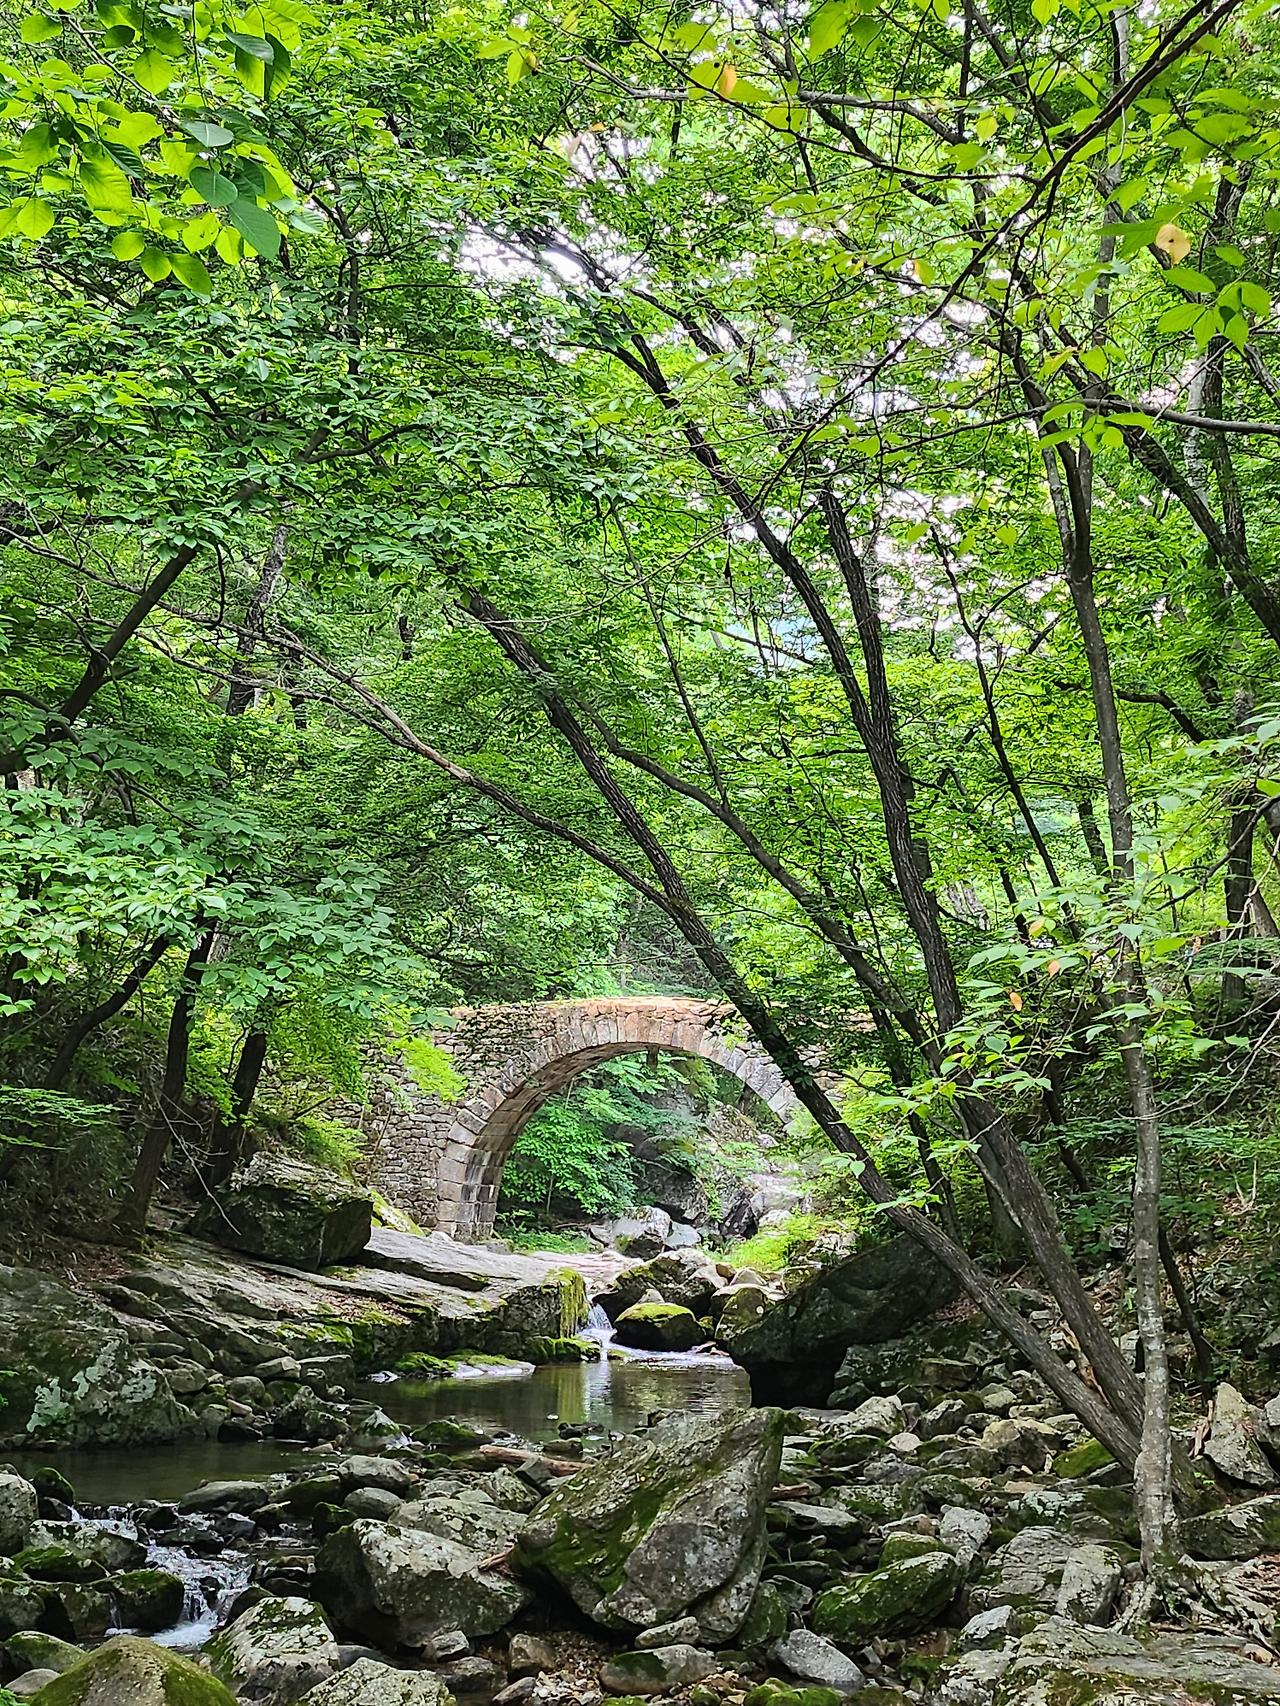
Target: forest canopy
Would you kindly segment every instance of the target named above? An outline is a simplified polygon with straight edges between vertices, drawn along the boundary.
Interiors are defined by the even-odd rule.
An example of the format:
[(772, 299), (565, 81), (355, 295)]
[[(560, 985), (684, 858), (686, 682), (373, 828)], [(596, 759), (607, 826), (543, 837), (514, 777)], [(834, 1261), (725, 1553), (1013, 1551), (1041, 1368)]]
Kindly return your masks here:
[[(637, 988), (723, 995), (791, 1081), (813, 1125), (885, 1216), (935, 1252), (1080, 1418), (1139, 1476), (1145, 1556), (1155, 1559), (1184, 1473), (1170, 1447), (1162, 1287), (1179, 1279), (1166, 1232), (1206, 1172), (1254, 1169), (1274, 1203), (1275, 1133), (1249, 1099), (1273, 1052), (1280, 818), (1275, 319), (1280, 38), (1269, 6), (828, 0), (815, 7), (415, 5), (21, 4), (7, 6), (0, 194), (3, 643), (5, 1161), (37, 1175), (75, 1143), (103, 1153), (102, 1109), (126, 1123), (113, 1151), (124, 1226), (139, 1230), (175, 1134), (229, 1168), (256, 1117), (314, 1127), (363, 1094), (368, 1048), (411, 1049), (449, 1005)], [(1121, 1358), (1082, 1287), (1066, 1204), (1132, 1188), (1132, 1283), (1146, 1378)], [(1014, 1313), (980, 1262), (1004, 1229), (1024, 1243), (1093, 1371), (1088, 1384)], [(447, 1092), (449, 1059), (418, 1044), (419, 1068)]]

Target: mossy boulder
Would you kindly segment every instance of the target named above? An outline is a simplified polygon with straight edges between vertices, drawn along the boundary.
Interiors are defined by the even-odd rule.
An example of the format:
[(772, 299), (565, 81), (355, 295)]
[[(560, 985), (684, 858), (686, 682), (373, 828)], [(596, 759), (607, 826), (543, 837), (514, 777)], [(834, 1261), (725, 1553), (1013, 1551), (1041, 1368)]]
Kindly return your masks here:
[(624, 1696), (649, 1696), (663, 1694), (701, 1682), (715, 1671), (717, 1663), (713, 1654), (703, 1649), (681, 1643), (615, 1654), (601, 1669), (600, 1681), (608, 1692)]
[(39, 1586), (26, 1578), (7, 1573), (0, 1573), (0, 1639), (4, 1639), (32, 1628), (42, 1620), (44, 1615), (44, 1598)]
[(748, 1692), (745, 1699), (745, 1706), (842, 1706), (845, 1697), (834, 1688), (817, 1685), (798, 1686), (775, 1680), (768, 1680), (757, 1685)]
[(765, 1512), (781, 1461), (782, 1413), (769, 1409), (672, 1417), (655, 1428), (627, 1436), (610, 1456), (589, 1464), (554, 1490), (534, 1512), (515, 1549), (517, 1568), (558, 1584), (590, 1618), (609, 1629), (638, 1632), (691, 1613), (705, 1642), (727, 1643), (745, 1622), (757, 1589), (766, 1548)]
[(350, 1182), (290, 1158), (262, 1151), (214, 1192), (194, 1219), (191, 1229), (226, 1246), (274, 1262), (307, 1270), (355, 1262), (368, 1243), (372, 1228), (373, 1203), (368, 1193)]
[(181, 1578), (163, 1569), (141, 1569), (114, 1576), (107, 1585), (107, 1590), (116, 1605), (118, 1622), (121, 1626), (152, 1634), (169, 1628), (181, 1621), (185, 1600), (185, 1584)]
[(1053, 1472), (1064, 1479), (1078, 1479), (1114, 1462), (1113, 1454), (1100, 1442), (1090, 1437), (1082, 1440), (1056, 1454), (1052, 1461)]
[(189, 1660), (151, 1642), (128, 1636), (115, 1638), (49, 1683), (33, 1699), (41, 1706), (236, 1706), (235, 1698), (222, 1683)]
[(615, 1323), (618, 1342), (630, 1348), (654, 1351), (679, 1352), (687, 1351), (705, 1340), (706, 1333), (690, 1310), (680, 1305), (665, 1303), (638, 1303), (623, 1311)]
[(340, 1653), (319, 1605), (298, 1597), (268, 1597), (255, 1604), (211, 1640), (206, 1651), (215, 1676), (246, 1700), (267, 1702), (271, 1706), (286, 1706), (340, 1669)]
[(1274, 1667), (1257, 1662), (1258, 1649), (1224, 1634), (1163, 1633), (1142, 1641), (1116, 1630), (1081, 1626), (1060, 1617), (1052, 1617), (1021, 1638), (995, 1689), (993, 1706), (1173, 1706), (1275, 1706), (1280, 1700), (1280, 1677)]
[(926, 1627), (944, 1612), (962, 1582), (962, 1570), (953, 1556), (940, 1550), (907, 1558), (825, 1590), (814, 1603), (812, 1621), (815, 1632), (845, 1643), (859, 1644), (875, 1637), (911, 1635)]
[(172, 1440), (195, 1426), (191, 1413), (177, 1401), (163, 1373), (138, 1353), (116, 1316), (86, 1294), (35, 1271), (0, 1267), (0, 1443), (25, 1448), (44, 1446), (128, 1446)]
[(1182, 1527), (1183, 1544), (1193, 1557), (1209, 1560), (1245, 1560), (1263, 1552), (1280, 1549), (1280, 1494), (1270, 1494), (1231, 1506), (1208, 1511), (1187, 1520)]
[(26, 1548), (14, 1557), (13, 1564), (18, 1571), (34, 1580), (66, 1583), (99, 1581), (107, 1575), (107, 1570), (97, 1559), (72, 1547), (59, 1543)]
[(46, 1669), (60, 1674), (81, 1661), (86, 1655), (82, 1649), (51, 1635), (36, 1630), (26, 1630), (13, 1635), (4, 1644), (4, 1654), (9, 1667), (18, 1673), (30, 1670)]

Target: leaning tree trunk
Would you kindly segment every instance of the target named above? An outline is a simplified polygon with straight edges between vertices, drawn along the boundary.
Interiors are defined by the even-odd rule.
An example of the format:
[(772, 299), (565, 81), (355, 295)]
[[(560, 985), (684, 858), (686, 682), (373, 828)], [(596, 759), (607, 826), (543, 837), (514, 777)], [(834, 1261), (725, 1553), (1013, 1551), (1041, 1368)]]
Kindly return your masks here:
[(205, 1180), (211, 1187), (224, 1183), (242, 1162), (248, 1131), (248, 1118), (266, 1061), (269, 1044), (269, 1027), (266, 1018), (260, 1016), (246, 1035), (241, 1050), (232, 1084), (229, 1114), (216, 1122), (205, 1170)]
[(209, 929), (200, 936), (189, 955), (171, 1015), (162, 1080), (144, 1134), (132, 1179), (117, 1219), (120, 1227), (130, 1237), (140, 1236), (144, 1230), (156, 1182), (179, 1121), (190, 1050), (191, 1029), (200, 983), (208, 966), (216, 932)]

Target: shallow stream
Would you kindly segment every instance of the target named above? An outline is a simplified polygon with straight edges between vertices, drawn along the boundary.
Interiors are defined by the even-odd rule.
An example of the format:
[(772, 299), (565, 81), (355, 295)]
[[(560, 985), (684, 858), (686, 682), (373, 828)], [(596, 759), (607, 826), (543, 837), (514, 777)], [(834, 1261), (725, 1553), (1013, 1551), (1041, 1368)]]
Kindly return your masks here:
[[(592, 1423), (592, 1432), (627, 1433), (642, 1425), (653, 1411), (714, 1412), (749, 1404), (748, 1376), (722, 1356), (653, 1354), (615, 1361), (546, 1365), (520, 1376), (505, 1372), (441, 1381), (392, 1380), (359, 1389), (358, 1396), (372, 1400), (407, 1429), (442, 1417), (470, 1421), (535, 1442), (556, 1437), (560, 1424)], [(167, 1446), (84, 1452), (15, 1454), (12, 1460), (21, 1473), (51, 1460), (67, 1476), (82, 1507), (119, 1507), (147, 1500), (174, 1501), (204, 1481), (253, 1479), (334, 1454), (331, 1449), (271, 1442), (237, 1443), (194, 1441)]]

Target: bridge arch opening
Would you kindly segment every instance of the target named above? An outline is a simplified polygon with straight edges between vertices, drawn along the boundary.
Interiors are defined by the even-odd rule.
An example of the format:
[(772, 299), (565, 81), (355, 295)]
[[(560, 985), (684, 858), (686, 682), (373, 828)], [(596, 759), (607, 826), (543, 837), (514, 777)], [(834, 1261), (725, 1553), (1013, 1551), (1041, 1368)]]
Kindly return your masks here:
[(545, 1038), (531, 1057), (524, 1056), (456, 1105), (441, 1161), (437, 1211), (439, 1228), (469, 1242), (493, 1236), (503, 1173), (518, 1135), (534, 1115), (584, 1073), (621, 1056), (650, 1052), (706, 1060), (732, 1077), (785, 1123), (796, 1110), (796, 1098), (772, 1061), (749, 1046), (743, 1047), (728, 1034), (727, 1014), (706, 1004), (671, 1002), (648, 1009), (642, 1004), (612, 1004), (613, 1012), (569, 1015), (562, 1032)]

